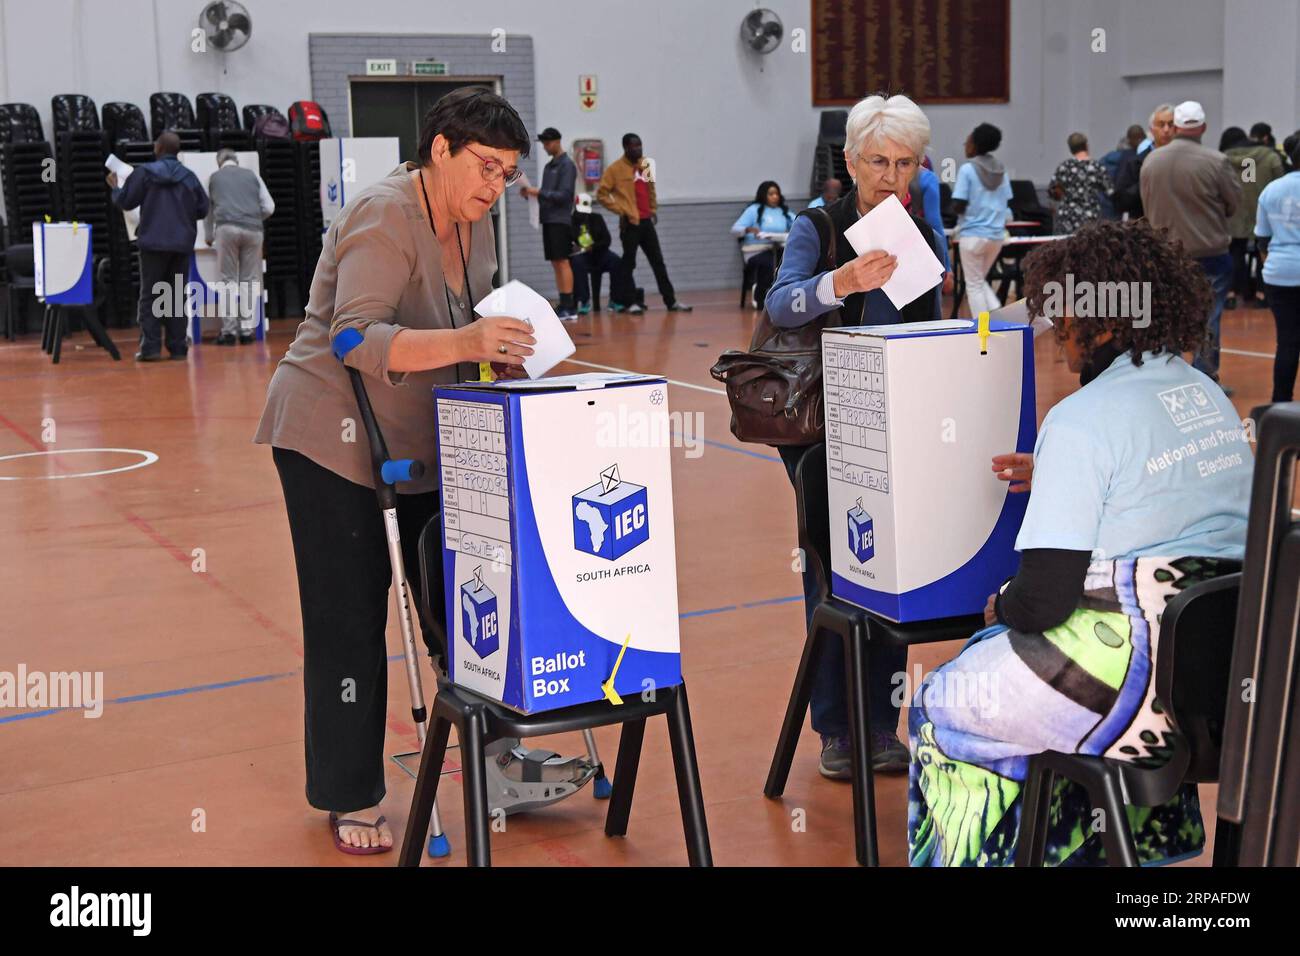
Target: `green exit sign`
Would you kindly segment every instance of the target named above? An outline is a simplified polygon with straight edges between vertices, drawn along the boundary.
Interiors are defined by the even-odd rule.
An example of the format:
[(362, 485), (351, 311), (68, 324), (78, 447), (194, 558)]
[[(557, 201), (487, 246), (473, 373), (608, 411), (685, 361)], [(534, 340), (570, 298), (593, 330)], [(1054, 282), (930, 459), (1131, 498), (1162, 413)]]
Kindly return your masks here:
[(412, 64), (412, 71), (413, 75), (436, 76), (446, 76), (448, 72), (446, 63), (441, 61), (425, 60), (427, 61), (414, 61)]

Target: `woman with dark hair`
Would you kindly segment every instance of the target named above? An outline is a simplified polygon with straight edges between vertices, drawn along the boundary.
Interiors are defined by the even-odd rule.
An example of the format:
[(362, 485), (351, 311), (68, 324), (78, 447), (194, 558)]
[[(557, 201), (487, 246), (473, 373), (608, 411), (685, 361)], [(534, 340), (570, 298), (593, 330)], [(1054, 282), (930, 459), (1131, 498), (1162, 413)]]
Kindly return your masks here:
[[(1203, 271), (1175, 243), (1143, 221), (1094, 223), (1025, 257), (1024, 270), (1029, 315), (1048, 318), (1072, 372), (1091, 364), (1096, 376), (1049, 411), (1038, 436), (1031, 468), (1017, 476), (1031, 498), (1015, 546), (1022, 556), (1018, 573), (987, 602), (984, 630), (974, 635), (957, 657), (928, 676), (914, 697), (910, 714), (909, 846), (912, 865), (1007, 865), (1013, 862), (1020, 818), (1020, 793), (1030, 756), (1051, 750), (1156, 766), (1168, 758), (1168, 736), (1174, 729), (1154, 695), (1156, 637), (1166, 600), (1200, 579), (1238, 568), (1243, 557), (1253, 458), (1236, 412), (1219, 385), (1183, 360), (1204, 343), (1211, 290)], [(1141, 863), (1167, 862), (1200, 852), (1204, 836), (1194, 784), (1160, 807), (1134, 809), (1129, 815)], [(1086, 795), (1070, 783), (1054, 790), (1046, 860), (1053, 865), (1095, 865), (1104, 859)], [(999, 478), (1014, 478), (999, 459), (994, 462)]]
[(1233, 127), (1223, 133), (1219, 147), (1240, 176), (1241, 200), (1228, 222), (1230, 238), (1229, 251), (1233, 267), (1232, 285), (1224, 309), (1237, 309), (1239, 300), (1242, 307), (1267, 308), (1267, 302), (1255, 293), (1264, 291), (1258, 268), (1251, 268), (1261, 258), (1257, 255), (1258, 243), (1254, 238), (1259, 200), (1265, 188), (1286, 174), (1283, 156), (1274, 148), (1262, 141), (1253, 139), (1239, 128)]
[[(479, 378), (480, 363), (491, 363), (498, 374), (515, 377), (535, 341), (526, 322), (503, 316), (474, 317), (473, 305), (490, 291), (497, 264), (489, 210), (518, 175), (518, 161), (531, 145), (523, 123), (506, 99), (473, 86), (448, 93), (425, 115), (417, 158), (351, 198), (324, 238), (303, 321), (273, 376), (255, 442), (270, 444), (285, 499), (295, 556), (303, 623), (307, 800), (328, 813), (336, 847), (347, 853), (377, 853), (392, 848), (392, 835), (378, 807), (385, 794), (382, 751), (387, 711), (386, 621), (391, 574), (384, 523), (373, 487), (369, 452), (345, 364), (363, 373), (373, 409), (393, 459), (418, 459), (426, 464), (425, 478), (405, 482), (399, 489), (397, 513), (407, 568), (416, 568), (418, 535), (439, 506), (432, 386)], [(340, 363), (331, 352), (331, 341), (344, 329), (360, 333), (363, 339)], [(430, 653), (443, 654), (425, 631)], [(418, 575), (409, 580), (420, 605)]]
[(972, 318), (982, 311), (994, 311), (1003, 305), (987, 280), (987, 274), (1000, 254), (1006, 234), (1005, 225), (1009, 217), (1012, 188), (1004, 165), (993, 153), (1001, 144), (1002, 132), (987, 122), (975, 127), (965, 142), (965, 154), (971, 160), (960, 168), (952, 194), (953, 208), (961, 218), (958, 224), (958, 249), (966, 286), (966, 295)]
[(761, 307), (775, 277), (776, 255), (771, 241), (763, 242), (759, 238), (765, 234), (787, 234), (795, 217), (790, 212), (779, 186), (775, 181), (764, 181), (757, 189), (754, 201), (743, 212), (731, 229), (733, 235), (741, 238), (747, 279), (754, 287), (755, 302)]

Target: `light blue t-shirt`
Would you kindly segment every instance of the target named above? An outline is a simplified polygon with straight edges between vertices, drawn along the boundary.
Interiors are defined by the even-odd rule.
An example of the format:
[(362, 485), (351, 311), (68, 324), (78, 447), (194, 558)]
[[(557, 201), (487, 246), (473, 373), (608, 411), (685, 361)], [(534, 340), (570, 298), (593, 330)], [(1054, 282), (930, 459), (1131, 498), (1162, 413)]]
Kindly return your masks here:
[(736, 235), (743, 235), (747, 228), (757, 226), (762, 232), (777, 233), (788, 233), (794, 218), (793, 214), (788, 216), (780, 207), (764, 206), (760, 212), (758, 204), (752, 203), (747, 206), (733, 226), (731, 232)]
[(1091, 551), (1094, 561), (1145, 556), (1243, 557), (1254, 458), (1237, 413), (1220, 386), (1177, 356), (1145, 354), (1139, 368), (1125, 352), (1089, 384), (1062, 400), (1046, 416), (1034, 450), (1035, 465), (1027, 511), (1015, 545), (1018, 551), (1039, 548)]
[(1005, 224), (1009, 215), (1008, 203), (1012, 197), (1009, 175), (1004, 174), (1002, 181), (996, 190), (990, 190), (984, 187), (973, 164), (967, 163), (960, 168), (952, 196), (952, 200), (963, 200), (968, 203), (960, 224), (960, 236), (964, 238), (975, 237), (979, 238), (1002, 239), (1005, 235)]
[(1300, 172), (1292, 172), (1268, 184), (1259, 195), (1255, 232), (1257, 236), (1270, 238), (1262, 273), (1263, 282), (1273, 285), (1291, 287), (1300, 286)]

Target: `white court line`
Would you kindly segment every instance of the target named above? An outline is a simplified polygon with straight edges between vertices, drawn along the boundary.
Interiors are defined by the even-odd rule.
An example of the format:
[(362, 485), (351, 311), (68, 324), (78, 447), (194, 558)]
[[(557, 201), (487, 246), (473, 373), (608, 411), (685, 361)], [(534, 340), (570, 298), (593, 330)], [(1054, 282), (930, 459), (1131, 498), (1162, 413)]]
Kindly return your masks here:
[[(574, 364), (602, 370), (626, 374), (648, 375), (656, 373), (647, 373), (604, 365), (577, 360), (569, 358), (562, 361)], [(665, 380), (670, 384), (725, 396), (727, 392), (723, 389), (708, 387), (669, 378)]]
[(1275, 354), (1231, 349), (1221, 348), (1221, 353), (1252, 357), (1271, 359), (1275, 359)]
[(0, 461), (4, 461), (23, 458), (67, 454), (96, 453), (121, 453), (141, 456), (142, 460), (133, 464), (104, 470), (74, 473), (22, 476), (0, 475), (0, 481), (8, 480), (59, 479), (100, 476), (124, 472), (148, 466), (157, 461), (159, 456), (151, 451), (122, 448), (82, 448), (39, 451), (0, 456)]

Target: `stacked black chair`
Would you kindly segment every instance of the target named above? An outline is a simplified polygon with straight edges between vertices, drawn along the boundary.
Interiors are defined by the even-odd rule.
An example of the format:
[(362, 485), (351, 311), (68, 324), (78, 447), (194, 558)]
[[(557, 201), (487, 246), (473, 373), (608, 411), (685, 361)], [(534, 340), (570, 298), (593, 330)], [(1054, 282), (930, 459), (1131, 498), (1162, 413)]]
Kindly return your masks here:
[(102, 126), (105, 132), (109, 150), (115, 150), (119, 144), (129, 142), (138, 143), (151, 141), (144, 116), (140, 109), (133, 104), (124, 102), (105, 103), (102, 109)]
[(1026, 230), (1026, 235), (1051, 235), (1053, 228), (1053, 215), (1052, 210), (1042, 205), (1036, 189), (1031, 180), (1011, 180), (1012, 198), (1009, 204), (1015, 219), (1025, 221), (1037, 221), (1039, 226)]
[[(109, 273), (110, 297), (108, 303), (109, 322), (116, 327), (130, 327), (134, 322), (137, 309), (139, 269), (136, 243), (129, 238), (122, 213), (114, 208), (110, 211), (108, 237), (111, 266)], [(153, 143), (142, 112), (134, 104), (122, 102), (106, 103), (101, 111), (109, 150), (128, 165), (136, 166), (155, 160)]]
[(820, 113), (818, 141), (814, 151), (810, 192), (813, 196), (820, 195), (823, 182), (828, 178), (838, 178), (847, 190), (850, 182), (844, 157), (845, 133), (848, 110), (827, 110)]
[(59, 217), (65, 221), (75, 221), (92, 225), (93, 256), (108, 256), (110, 252), (110, 225), (111, 201), (104, 164), (106, 157), (105, 140), (94, 101), (84, 95), (69, 94), (52, 97), (51, 110), (54, 118)]
[[(399, 859), (399, 866), (418, 867), (424, 847), (451, 729), (455, 725), (460, 743), (468, 864), (477, 867), (490, 866), (490, 814), (484, 769), (486, 748), (500, 739), (536, 737), (621, 724), (622, 730), (605, 827), (606, 836), (626, 836), (647, 718), (666, 715), (689, 862), (692, 867), (713, 865), (685, 686), (658, 688), (649, 702), (641, 695), (626, 698), (620, 707), (601, 701), (526, 716), (451, 683), (440, 675)], [(447, 647), (441, 568), (444, 537), (440, 515), (435, 515), (422, 531), (419, 542), (422, 617), (442, 649)]]
[(243, 129), (238, 109), (232, 98), (224, 93), (199, 93), (196, 98), (197, 122), (204, 135), (206, 149), (213, 150), (228, 148), (239, 150), (249, 150), (253, 147), (252, 135)]
[(275, 204), (275, 211), (264, 223), (265, 274), (264, 283), (268, 291), (270, 314), (280, 316), (288, 314), (285, 303), (286, 288), (292, 283), (302, 306), (307, 302), (300, 282), (302, 276), (298, 219), (301, 205), (298, 183), (298, 144), (291, 141), (263, 140), (258, 143), (260, 174)]
[(905, 624), (893, 623), (829, 594), (830, 542), (825, 445), (809, 447), (796, 467), (795, 484), (799, 543), (810, 573), (814, 574), (822, 597), (815, 610), (763, 794), (774, 799), (783, 793), (811, 697), (812, 678), (819, 655), (830, 640), (838, 636), (844, 646), (850, 732), (856, 860), (863, 866), (879, 866), (870, 747), (868, 676), (872, 645), (888, 644), (905, 646), (965, 639), (984, 626), (981, 614)]
[(150, 95), (150, 126), (151, 138), (155, 140), (163, 131), (172, 131), (180, 138), (182, 151), (199, 151), (205, 148), (204, 131), (199, 128), (192, 105), (187, 97), (180, 93), (168, 92), (160, 92)]
[(307, 300), (305, 290), (309, 290), (322, 247), (324, 224), (320, 196), (321, 171), (320, 158), (320, 148), (317, 141), (296, 142), (298, 157), (298, 189), (300, 268), (300, 288), (303, 292), (303, 301)]
[[(1095, 810), (1103, 811), (1101, 838), (1109, 866), (1135, 867), (1139, 864), (1125, 806), (1156, 807), (1172, 799), (1183, 785), (1218, 782), (1241, 573), (1230, 573), (1196, 583), (1170, 599), (1162, 613), (1156, 658), (1155, 688), (1159, 702), (1179, 730), (1165, 738), (1168, 760), (1162, 764), (1148, 757), (1140, 762), (1119, 761), (1104, 757), (1049, 751), (1030, 758), (1023, 790), (1020, 827), (1016, 850), (1016, 866), (1042, 866), (1045, 857), (1051, 799), (1056, 776), (1084, 787)], [(1223, 865), (1232, 844), (1222, 826), (1216, 834), (1215, 865)]]
[(58, 212), (52, 149), (49, 142), (45, 140), (43, 127), (38, 112), (31, 104), (12, 103), (0, 105), (0, 179), (3, 183), (4, 217), (7, 224), (9, 243), (30, 243), (32, 223), (42, 221), (45, 216), (55, 217)]

